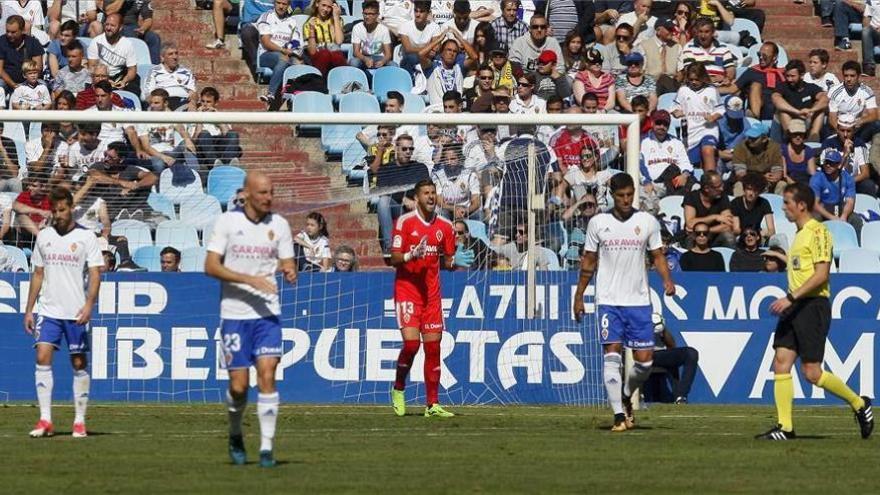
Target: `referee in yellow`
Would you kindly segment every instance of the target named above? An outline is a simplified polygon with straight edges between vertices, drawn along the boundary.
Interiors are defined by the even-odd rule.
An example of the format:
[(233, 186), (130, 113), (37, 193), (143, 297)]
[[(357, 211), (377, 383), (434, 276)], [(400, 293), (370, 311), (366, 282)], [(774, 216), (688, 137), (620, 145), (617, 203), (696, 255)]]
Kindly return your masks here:
[(775, 358), (774, 363), (774, 396), (778, 417), (778, 425), (755, 438), (770, 440), (786, 440), (795, 438), (792, 417), (794, 391), (791, 370), (796, 358), (801, 357), (803, 375), (812, 383), (843, 399), (853, 408), (862, 438), (867, 439), (871, 434), (874, 424), (870, 398), (860, 397), (838, 377), (822, 368), (825, 344), (831, 321), (829, 274), (832, 260), (832, 238), (827, 228), (813, 217), (812, 211), (817, 198), (808, 184), (794, 183), (784, 189), (784, 207), (786, 218), (796, 223), (798, 230), (788, 256), (787, 274), (789, 290), (785, 297), (777, 299), (770, 307), (771, 312), (779, 316), (774, 339)]

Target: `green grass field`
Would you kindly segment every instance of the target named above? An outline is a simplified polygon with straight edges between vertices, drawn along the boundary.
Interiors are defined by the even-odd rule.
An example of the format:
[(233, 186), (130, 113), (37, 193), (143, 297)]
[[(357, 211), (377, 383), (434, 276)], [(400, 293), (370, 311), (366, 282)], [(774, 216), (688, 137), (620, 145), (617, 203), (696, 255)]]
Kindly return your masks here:
[[(751, 437), (773, 425), (774, 411), (769, 407), (654, 406), (637, 414), (639, 429), (622, 433), (609, 433), (610, 415), (603, 410), (556, 407), (451, 407), (460, 416), (446, 420), (422, 418), (414, 407), (404, 419), (393, 416), (389, 407), (282, 407), (275, 453), (281, 465), (268, 471), (253, 464), (232, 467), (226, 455), (226, 417), (222, 405), (92, 405), (89, 410), (90, 438), (73, 440), (69, 435), (72, 408), (68, 405), (55, 406), (54, 419), (59, 434), (49, 439), (29, 439), (27, 433), (39, 414), (35, 407), (14, 404), (0, 407), (0, 493), (158, 493), (572, 493), (844, 493), (876, 493), (880, 446), (877, 439), (861, 440), (851, 413), (845, 408), (800, 408), (795, 411), (796, 429), (803, 438), (789, 442), (758, 442)], [(252, 404), (246, 418), (247, 446), (253, 460), (258, 446), (258, 428)]]

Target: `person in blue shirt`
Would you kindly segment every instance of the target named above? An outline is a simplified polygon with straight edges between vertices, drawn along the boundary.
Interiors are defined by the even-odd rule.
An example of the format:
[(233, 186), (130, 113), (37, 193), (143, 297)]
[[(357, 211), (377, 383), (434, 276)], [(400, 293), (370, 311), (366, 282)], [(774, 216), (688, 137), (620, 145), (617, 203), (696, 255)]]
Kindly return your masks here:
[(810, 185), (816, 196), (816, 204), (814, 208), (814, 215), (819, 221), (834, 220), (839, 220), (847, 222), (854, 227), (858, 236), (864, 221), (859, 214), (854, 214), (856, 191), (855, 182), (852, 175), (843, 168), (843, 156), (838, 150), (828, 149), (823, 152), (821, 170), (813, 175), (810, 181)]
[(718, 122), (718, 126), (720, 137), (718, 145), (720, 159), (725, 163), (729, 163), (733, 156), (733, 150), (739, 143), (745, 139), (745, 134), (751, 125), (745, 117), (744, 106), (743, 100), (737, 96), (731, 96), (727, 101), (725, 105), (725, 113)]
[(856, 131), (857, 120), (853, 114), (842, 114), (838, 117), (837, 132), (822, 141), (822, 150), (832, 149), (837, 151), (843, 156), (843, 170), (848, 172), (852, 176), (855, 183), (856, 192), (873, 196), (877, 196), (878, 188), (877, 184), (871, 179), (868, 147), (866, 142)]

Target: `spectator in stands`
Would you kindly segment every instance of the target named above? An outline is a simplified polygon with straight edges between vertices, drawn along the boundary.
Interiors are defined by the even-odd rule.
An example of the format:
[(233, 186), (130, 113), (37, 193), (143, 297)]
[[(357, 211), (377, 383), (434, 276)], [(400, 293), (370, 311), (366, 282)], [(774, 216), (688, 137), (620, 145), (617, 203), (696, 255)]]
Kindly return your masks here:
[[(95, 88), (98, 83), (102, 81), (109, 81), (109, 69), (104, 63), (99, 63), (90, 69), (91, 75), (91, 84), (75, 95), (75, 110), (85, 110), (95, 106), (97, 98), (95, 94)], [(111, 97), (112, 106), (122, 108), (126, 105), (118, 94), (113, 93)], [(60, 95), (56, 97), (56, 102), (60, 97)]]
[[(517, 222), (512, 236), (514, 240), (497, 248), (497, 252), (507, 258), (511, 262), (511, 266), (515, 269), (522, 270), (526, 270), (527, 254), (529, 243), (528, 224), (523, 221)], [(538, 249), (535, 253), (535, 265), (538, 270), (547, 270), (551, 264), (558, 264), (558, 260), (552, 262), (550, 257), (556, 254), (547, 249)], [(536, 245), (540, 247), (542, 243), (540, 239), (536, 239)]]
[(684, 217), (686, 232), (693, 232), (698, 224), (705, 224), (708, 228), (709, 237), (707, 241), (709, 245), (733, 248), (735, 244), (734, 225), (734, 217), (731, 211), (729, 199), (724, 192), (724, 185), (720, 174), (715, 171), (706, 171), (700, 179), (701, 189), (686, 193), (683, 200)]
[[(553, 149), (557, 157), (560, 174), (564, 176), (573, 168), (578, 169), (588, 164), (595, 171), (599, 156), (599, 146), (597, 141), (585, 130), (583, 126), (571, 124), (564, 127), (549, 140), (549, 144)], [(588, 157), (592, 160), (588, 163), (583, 162), (585, 158), (582, 154), (583, 148), (589, 148), (592, 152), (592, 156)], [(564, 110), (568, 114), (579, 114), (584, 112), (580, 107), (575, 106)]]
[(293, 242), (299, 271), (306, 272), (326, 272), (331, 270), (332, 262), (329, 244), (329, 233), (326, 221), (321, 213), (312, 211), (306, 217), (305, 228), (293, 237)]
[(38, 66), (31, 60), (25, 60), (22, 65), (22, 72), (25, 76), (25, 80), (15, 88), (10, 98), (10, 107), (14, 110), (46, 110), (51, 108), (52, 99), (49, 91), (47, 87), (39, 81), (39, 77), (42, 72), (42, 66)]
[(267, 90), (260, 99), (268, 104), (270, 108), (275, 109), (273, 104), (280, 96), (282, 88), (284, 72), (289, 66), (303, 63), (303, 42), (299, 27), (290, 9), (290, 0), (275, 0), (274, 8), (262, 14), (255, 23), (260, 36), (260, 43), (264, 51), (260, 56), (259, 63), (260, 67), (272, 67), (272, 72)]
[(160, 251), (160, 266), (162, 272), (180, 272), (181, 252), (177, 249), (171, 246), (167, 246)]
[(585, 64), (584, 60), (585, 48), (583, 37), (577, 30), (571, 30), (566, 35), (561, 47), (565, 69), (565, 75), (573, 80), (577, 73), (585, 69)]
[(719, 133), (718, 155), (722, 163), (729, 164), (733, 157), (733, 151), (745, 138), (745, 134), (751, 126), (749, 122), (745, 117), (743, 100), (737, 96), (730, 96), (725, 103), (725, 113), (717, 122)]
[[(139, 140), (137, 136), (137, 131), (136, 126), (129, 124), (112, 123), (106, 122), (101, 125), (100, 139), (108, 143), (118, 141), (123, 141), (127, 138), (129, 143), (135, 151), (139, 154), (139, 158), (146, 158), (147, 154), (142, 152)], [(110, 82), (106, 80), (103, 80), (94, 85), (95, 97), (95, 106), (86, 110), (95, 111), (107, 111), (122, 112), (127, 110), (115, 105), (112, 98), (113, 91)]]
[(491, 270), (496, 271), (509, 271), (513, 269), (511, 262), (506, 256), (495, 251), (490, 254), (490, 264)]
[(375, 142), (367, 147), (368, 155), (364, 158), (369, 165), (372, 176), (372, 180), (371, 184), (375, 185), (378, 169), (392, 162), (394, 158), (395, 126), (387, 125), (378, 125)]
[(307, 41), (307, 54), (306, 61), (315, 67), (326, 77), (332, 68), (340, 66), (345, 66), (347, 62), (345, 53), (340, 49), (344, 39), (343, 32), (343, 23), (341, 17), (341, 7), (333, 0), (316, 0), (313, 6), (313, 14), (308, 19), (303, 29), (303, 34)]
[(783, 129), (788, 129), (792, 119), (801, 119), (809, 125), (809, 137), (811, 141), (817, 141), (824, 123), (825, 112), (828, 107), (828, 99), (827, 92), (822, 88), (814, 84), (807, 83), (802, 79), (807, 69), (801, 60), (792, 60), (785, 66), (785, 84), (778, 84), (772, 95), (773, 105), (776, 109), (776, 117)]
[(693, 224), (692, 239), (692, 247), (686, 252), (681, 255), (680, 262), (682, 271), (722, 272), (726, 271), (724, 260), (722, 255), (718, 252), (711, 249), (710, 239), (712, 234), (709, 225), (703, 222), (697, 222)]
[(796, 119), (790, 121), (787, 127), (787, 141), (782, 148), (782, 153), (784, 161), (784, 177), (788, 183), (795, 182), (809, 183), (810, 178), (817, 170), (816, 160), (817, 150), (811, 147), (806, 145), (806, 126), (803, 120)]
[(366, 71), (369, 77), (374, 70), (386, 66), (397, 66), (392, 60), (392, 48), (390, 31), (386, 26), (378, 22), (379, 10), (379, 3), (375, 0), (366, 0), (363, 5), (363, 22), (355, 25), (352, 29), (351, 35), (352, 49), (352, 58), (348, 60), (350, 65)]
[(513, 66), (507, 57), (507, 53), (497, 45), (489, 48), (490, 60), (489, 67), (493, 70), (494, 76), (494, 80), (493, 87), (496, 92), (503, 91), (509, 96), (513, 94), (516, 85), (515, 80)]
[(78, 123), (77, 128), (77, 139), (71, 144), (64, 142), (60, 143), (55, 159), (56, 161), (53, 165), (52, 177), (53, 185), (57, 182), (77, 182), (84, 173), (97, 163), (104, 160), (108, 141), (100, 139), (101, 124), (93, 123)]
[(626, 74), (618, 76), (615, 84), (616, 92), (616, 101), (621, 110), (626, 113), (633, 113), (633, 109), (631, 103), (635, 96), (643, 96), (649, 99), (649, 111), (653, 111), (656, 107), (657, 103), (656, 82), (652, 77), (645, 74), (643, 70), (644, 58), (642, 54), (637, 52), (632, 52), (624, 57), (624, 62), (627, 67)]
[(766, 188), (766, 179), (760, 174), (752, 172), (745, 175), (742, 180), (743, 194), (734, 198), (731, 202), (730, 209), (733, 216), (733, 225), (732, 234), (741, 235), (748, 227), (760, 232), (763, 224), (767, 226), (763, 232), (766, 240), (775, 235), (775, 224), (772, 207), (767, 199), (760, 195)]
[(48, 196), (47, 183), (44, 179), (36, 178), (28, 178), (23, 181), (24, 191), (17, 196), (13, 204), (13, 210), (16, 214), (16, 228), (9, 232), (15, 240), (15, 245), (21, 248), (31, 248), (40, 230), (51, 217), (51, 209)]
[(526, 72), (531, 72), (537, 69), (537, 60), (542, 51), (549, 50), (556, 54), (557, 64), (557, 71), (561, 73), (565, 71), (561, 47), (556, 39), (548, 36), (549, 23), (546, 17), (541, 13), (535, 13), (532, 17), (529, 24), (529, 33), (520, 37), (515, 40), (509, 50), (509, 59), (515, 69), (520, 68)]
[(481, 220), (481, 195), (479, 178), (477, 172), (464, 166), (460, 145), (444, 146), (439, 161), (432, 170), (431, 179), (437, 190), (438, 213), (449, 219), (466, 219)]
[(43, 61), (44, 49), (36, 39), (25, 33), (25, 20), (19, 15), (10, 15), (6, 21), (6, 34), (0, 37), (0, 85), (0, 89), (4, 89), (9, 95), (16, 87), (24, 82), (24, 76), (22, 72), (22, 65), (24, 61), (31, 60), (39, 67), (43, 67)]
[(466, 0), (455, 0), (452, 7), (453, 18), (440, 25), (441, 33), (446, 31), (446, 37), (450, 39), (454, 36), (452, 32), (457, 32), (463, 40), (472, 45), (474, 44), (475, 30), (477, 26), (478, 22), (471, 19), (471, 10), (470, 3)]
[[(388, 28), (395, 36), (399, 36), (407, 27), (413, 23), (415, 16), (413, 4), (419, 2), (414, 2), (395, 0), (382, 0), (378, 2), (379, 4), (379, 21)], [(429, 1), (428, 12), (430, 14), (430, 3)]]
[[(444, 94), (449, 91), (458, 91), (460, 95), (463, 90), (463, 74), (461, 65), (457, 61), (459, 50), (459, 43), (453, 39), (444, 39), (440, 37), (422, 49), (419, 54), (422, 71), (427, 79), (427, 92), (430, 105), (442, 105)], [(460, 37), (457, 32), (453, 32), (454, 35)], [(435, 52), (439, 45), (439, 53)]]
[(715, 38), (715, 26), (711, 20), (702, 17), (693, 22), (693, 28), (695, 35), (694, 39), (683, 47), (680, 54), (677, 66), (679, 74), (678, 81), (686, 81), (684, 70), (696, 62), (703, 63), (712, 83), (726, 85), (735, 79), (736, 58), (727, 46), (721, 44)]
[[(468, 269), (484, 270), (488, 268), (490, 255), (491, 251), (484, 241), (471, 235), (468, 224), (462, 220), (456, 220), (454, 223), (454, 231), (456, 238), (456, 242), (457, 250), (464, 253), (463, 257), (457, 254), (456, 258), (457, 266)], [(463, 258), (468, 261), (467, 263), (459, 263)]]
[(391, 247), (391, 238), (394, 220), (401, 214), (403, 206), (410, 210), (413, 205), (413, 200), (405, 197), (405, 191), (397, 191), (401, 188), (411, 188), (417, 181), (430, 179), (429, 170), (425, 164), (412, 161), (413, 148), (413, 138), (407, 135), (400, 135), (395, 142), (394, 162), (373, 170), (377, 177), (376, 186), (381, 189), (391, 189), (396, 190), (381, 196), (377, 206), (380, 234), (384, 253), (390, 253)]
[(624, 24), (631, 26), (636, 42), (640, 41), (649, 36), (654, 34), (657, 18), (651, 13), (653, 0), (635, 0), (633, 3), (633, 11), (623, 14), (617, 19), (616, 28)]
[[(398, 114), (403, 112), (405, 104), (405, 99), (403, 94), (397, 91), (389, 91), (386, 96), (386, 102), (383, 108), (383, 113)], [(368, 125), (356, 134), (356, 139), (367, 149), (376, 142), (378, 130), (378, 126), (372, 125)], [(393, 139), (402, 134), (407, 134), (411, 136), (419, 136), (419, 126), (407, 125), (402, 125), (393, 129), (394, 132)]]
[(585, 195), (592, 195), (597, 204), (598, 212), (608, 211), (611, 205), (608, 184), (612, 177), (621, 171), (612, 168), (598, 169), (599, 157), (599, 151), (594, 142), (580, 146), (580, 162), (579, 166), (568, 168), (561, 183), (560, 197), (567, 198), (569, 190), (574, 201), (568, 201), (567, 204), (579, 202)]
[(854, 212), (856, 193), (855, 182), (851, 174), (843, 168), (844, 157), (839, 151), (832, 149), (823, 151), (821, 172), (814, 174), (809, 183), (816, 196), (816, 204), (814, 208), (814, 215), (819, 221), (832, 220), (839, 220), (847, 222), (855, 228), (857, 234), (859, 233), (863, 224), (862, 217)]
[(640, 146), (642, 185), (645, 199), (659, 199), (668, 195), (683, 195), (690, 191), (695, 182), (693, 178), (693, 167), (690, 162), (684, 144), (668, 132), (671, 121), (671, 117), (666, 110), (656, 110), (651, 114), (652, 130), (643, 139)]
[(503, 0), (501, 3), (501, 16), (493, 21), (491, 25), (500, 49), (506, 52), (512, 48), (514, 41), (528, 33), (529, 27), (517, 17), (517, 12), (520, 5), (519, 0)]
[(549, 50), (544, 50), (539, 56), (537, 62), (537, 69), (535, 73), (535, 85), (534, 89), (535, 95), (545, 101), (554, 96), (562, 99), (566, 99), (570, 97), (572, 93), (571, 82), (565, 73), (559, 71), (556, 58), (556, 53)]
[(579, 229), (583, 235), (586, 231), (590, 220), (597, 214), (601, 212), (600, 206), (595, 193), (591, 192), (586, 192), (570, 204), (561, 217), (570, 238), (573, 237), (574, 229)]
[[(491, 57), (490, 50), (498, 46), (490, 27), (489, 23), (484, 22), (477, 25), (474, 31), (474, 41), (472, 44), (473, 51), (465, 50), (466, 58), (463, 65), (467, 73), (469, 73), (490, 62)], [(471, 57), (476, 53), (476, 58)]]
[(839, 0), (834, 2), (833, 13), (833, 21), (835, 50), (842, 51), (849, 51), (853, 49), (849, 38), (849, 24), (861, 24), (863, 21), (864, 4), (850, 0)]
[[(27, 142), (25, 147), (26, 153), (27, 170), (28, 176), (34, 177), (47, 178), (56, 160), (56, 156), (62, 143), (62, 138), (59, 132), (59, 124), (54, 122), (44, 122), (41, 127), (41, 136), (33, 138)], [(0, 146), (0, 154), (5, 152)], [(67, 147), (66, 141), (64, 146)], [(10, 164), (6, 164), (7, 168)]]
[[(189, 130), (190, 137), (194, 142), (200, 170), (205, 170), (225, 164), (233, 166), (239, 166), (239, 160), (242, 155), (242, 151), (239, 134), (231, 129), (229, 124), (206, 124), (196, 123)], [(219, 93), (215, 88), (208, 86), (201, 90), (196, 111), (201, 112), (217, 112), (216, 106), (220, 99)]]
[(118, 252), (120, 258), (119, 271), (142, 271), (140, 267), (132, 261), (127, 237), (121, 236), (113, 236), (111, 230), (111, 220), (106, 201), (99, 194), (95, 194), (94, 188), (96, 181), (92, 176), (87, 176), (74, 185), (73, 204), (73, 217), (77, 225), (95, 233), (99, 238), (99, 242), (106, 243), (107, 250), (113, 253), (114, 263)]
[(54, 79), (60, 70), (68, 64), (66, 54), (66, 50), (74, 41), (78, 42), (77, 37), (79, 26), (76, 21), (67, 21), (62, 25), (57, 39), (53, 39), (46, 48), (47, 59), (50, 74)]
[(494, 96), (493, 92), (494, 88), (494, 73), (490, 66), (485, 65), (477, 70), (476, 84), (470, 88), (466, 89), (463, 96), (467, 111), (473, 113), (484, 113), (491, 112)]
[(4, 20), (12, 15), (20, 15), (25, 21), (24, 32), (30, 35), (33, 29), (46, 32), (46, 22), (43, 13), (42, 1), (34, 0), (7, 0), (3, 2), (2, 13), (2, 19)]
[(354, 272), (358, 271), (358, 262), (357, 255), (353, 249), (346, 245), (340, 245), (335, 250), (333, 254), (333, 263), (329, 271), (332, 272)]
[(124, 163), (123, 159), (127, 148), (123, 143), (115, 142), (108, 145), (103, 155), (103, 160), (96, 163), (88, 169), (88, 175), (95, 180), (94, 192), (107, 202), (107, 207), (111, 218), (116, 220), (129, 218), (144, 221), (144, 211), (150, 211), (147, 200), (153, 187), (158, 181), (158, 176), (146, 167)]
[(623, 23), (616, 25), (613, 42), (599, 48), (603, 55), (603, 70), (610, 73), (615, 77), (627, 72), (627, 66), (624, 59), (633, 52), (634, 41), (633, 28), (630, 24)]
[(676, 79), (676, 64), (680, 55), (681, 49), (674, 36), (675, 24), (673, 20), (667, 17), (660, 17), (656, 22), (653, 36), (646, 36), (638, 41), (633, 50), (644, 54), (644, 73), (654, 79), (656, 83), (656, 91), (658, 96), (663, 94), (677, 91), (679, 85)]
[(528, 73), (517, 78), (517, 91), (515, 96), (511, 102), (509, 108), (510, 114), (528, 114), (530, 115), (546, 113), (546, 101), (538, 96), (534, 95), (535, 84), (537, 79), (535, 73)]
[(579, 72), (576, 76), (573, 85), (573, 95), (576, 102), (583, 104), (584, 96), (588, 94), (595, 95), (600, 108), (604, 110), (611, 110), (615, 107), (616, 95), (615, 76), (602, 70), (603, 56), (599, 50), (592, 48), (587, 50), (585, 57), (586, 65), (586, 70)]
[(809, 84), (815, 84), (830, 94), (832, 88), (833, 88), (841, 83), (834, 73), (828, 71), (827, 68), (830, 58), (827, 51), (823, 49), (814, 49), (809, 52), (808, 67), (808, 71), (804, 76), (804, 81)]
[(697, 4), (684, 0), (680, 0), (675, 3), (673, 14), (673, 19), (675, 22), (675, 28), (673, 34), (674, 38), (680, 45), (684, 46), (692, 39), (694, 30), (694, 22), (697, 17), (695, 10)]
[(772, 273), (785, 272), (787, 267), (787, 257), (784, 249), (778, 246), (772, 246), (762, 252), (764, 258), (764, 262), (762, 270), (763, 272)]
[[(21, 180), (29, 174), (27, 168), (21, 169), (19, 165), (18, 155), (15, 142), (10, 138), (6, 136), (0, 136), (0, 192), (22, 192), (22, 184)], [(0, 122), (0, 132), (1, 134), (4, 126)]]
[[(177, 172), (176, 165), (183, 165), (195, 171), (199, 170), (199, 164), (196, 154), (196, 146), (182, 124), (174, 124), (174, 125), (155, 123), (141, 125), (137, 133), (142, 149), (149, 157), (153, 171), (157, 174), (161, 174), (166, 168), (171, 168), (176, 174), (181, 173), (184, 178), (188, 178), (186, 171)], [(169, 111), (168, 102), (168, 93), (163, 89), (154, 89), (149, 96), (149, 111)], [(176, 142), (177, 136), (183, 137), (180, 141)]]
[(553, 36), (560, 44), (564, 44), (564, 40), (567, 34), (572, 31), (577, 30), (580, 23), (589, 24), (589, 28), (583, 26), (584, 29), (592, 30), (592, 21), (595, 16), (595, 8), (590, 4), (586, 9), (581, 4), (585, 2), (580, 2), (576, 0), (540, 0), (535, 2), (535, 11), (544, 13), (547, 17), (547, 21), (552, 28), (548, 31), (548, 35)]
[(731, 93), (739, 93), (746, 102), (747, 100), (750, 115), (760, 120), (772, 120), (776, 111), (772, 94), (777, 88), (783, 84), (783, 71), (777, 67), (778, 53), (778, 47), (775, 43), (767, 41), (761, 46), (758, 53), (759, 64), (750, 67), (731, 85), (723, 87), (719, 90), (724, 94)]
[[(431, 5), (430, 0), (420, 0), (413, 2), (413, 9), (414, 15), (413, 22), (404, 22), (399, 29), (398, 34), (402, 48), (402, 57), (400, 66), (414, 76), (419, 62), (419, 52), (441, 35), (440, 27), (430, 19)], [(381, 21), (387, 25), (386, 18)]]
[(860, 68), (858, 62), (850, 60), (843, 63), (842, 68), (843, 82), (831, 90), (829, 94), (829, 123), (832, 129), (837, 129), (839, 116), (847, 114), (855, 118), (855, 131), (867, 142), (873, 136), (877, 118), (877, 104), (873, 90), (867, 85), (860, 81)]
[(868, 152), (867, 145), (861, 137), (853, 132), (856, 122), (851, 114), (843, 114), (838, 118), (836, 134), (827, 137), (822, 143), (822, 150), (837, 150), (843, 157), (843, 170), (850, 174), (855, 181), (856, 192), (873, 196), (877, 196), (878, 186), (871, 177), (871, 165), (868, 161)]
[(84, 53), (84, 49), (78, 40), (74, 39), (69, 45), (64, 48), (66, 64), (54, 75), (53, 86), (53, 96), (56, 97), (63, 91), (70, 91), (74, 96), (86, 89), (87, 85), (92, 81), (92, 77), (87, 69), (83, 66)]
[[(94, 70), (99, 62), (108, 66), (108, 73), (113, 89), (120, 89), (132, 92), (136, 95), (140, 95), (140, 79), (137, 73), (137, 67), (138, 61), (134, 47), (129, 39), (124, 36), (121, 21), (121, 14), (109, 14), (104, 21), (104, 33), (93, 39), (87, 50), (87, 56), (90, 69)], [(118, 3), (125, 0), (117, 0)]]
[(709, 19), (717, 31), (715, 36), (718, 41), (735, 46), (739, 44), (740, 38), (738, 33), (723, 29), (732, 25), (735, 19), (734, 15), (729, 9), (730, 3), (726, 4), (720, 0), (705, 0), (700, 2), (699, 9), (699, 15), (703, 18)]
[(760, 246), (762, 239), (760, 228), (750, 227), (745, 227), (740, 235), (737, 247), (731, 257), (729, 264), (729, 272), (758, 272), (762, 271), (764, 264), (763, 250)]
[(678, 118), (684, 118), (687, 128), (687, 140), (686, 145), (690, 162), (695, 166), (700, 165), (705, 170), (716, 170), (717, 149), (719, 134), (717, 122), (725, 112), (717, 89), (710, 84), (710, 78), (705, 66), (701, 63), (693, 63), (685, 69), (686, 78), (685, 83), (679, 89), (672, 108), (672, 115)]
[(769, 138), (767, 126), (762, 123), (753, 124), (745, 133), (746, 139), (734, 148), (732, 160), (735, 169), (735, 173), (730, 180), (733, 184), (733, 196), (739, 196), (743, 193), (741, 180), (743, 172), (754, 172), (763, 175), (767, 184), (766, 192), (776, 193), (781, 195), (787, 183), (784, 179), (784, 162), (779, 144)]
[[(242, 55), (250, 70), (253, 76), (256, 72), (256, 59), (260, 42), (260, 35), (256, 25), (258, 18), (264, 13), (273, 9), (274, 5), (274, 0), (240, 0), (241, 4), (239, 35), (241, 39), (242, 47)], [(304, 31), (305, 27), (304, 25), (301, 30)]]
[(181, 106), (192, 102), (194, 108), (196, 97), (196, 78), (191, 69), (179, 65), (179, 51), (176, 43), (169, 41), (162, 46), (162, 63), (153, 66), (143, 85), (143, 92), (148, 95), (155, 89), (164, 89), (168, 94), (168, 106), (170, 110), (175, 110)]
[(225, 34), (226, 16), (234, 15), (233, 12), (238, 13), (238, 7), (239, 1), (235, 1), (235, 5), (228, 0), (212, 0), (212, 18), (214, 26), (214, 41), (204, 46), (209, 49), (221, 49), (225, 48)]
[(161, 41), (158, 35), (152, 31), (153, 19), (153, 11), (150, 0), (109, 0), (104, 3), (105, 22), (104, 29), (107, 30), (106, 19), (113, 14), (119, 14), (121, 19), (122, 35), (143, 40), (149, 49), (151, 64), (155, 65), (160, 63), (160, 55)]
[(48, 34), (50, 39), (56, 39), (64, 29), (64, 25), (71, 21), (77, 24), (75, 27), (74, 36), (81, 35), (92, 38), (100, 34), (104, 28), (97, 19), (96, 1), (92, 0), (47, 0)]

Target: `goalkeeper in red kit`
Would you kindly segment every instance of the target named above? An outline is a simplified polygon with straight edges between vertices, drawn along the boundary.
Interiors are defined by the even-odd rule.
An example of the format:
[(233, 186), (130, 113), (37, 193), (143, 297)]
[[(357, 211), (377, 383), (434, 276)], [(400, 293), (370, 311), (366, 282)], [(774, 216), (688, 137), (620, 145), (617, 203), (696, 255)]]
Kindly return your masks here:
[(441, 368), (440, 343), (444, 327), (439, 274), (441, 265), (448, 270), (453, 269), (456, 246), (453, 225), (450, 221), (435, 213), (436, 205), (436, 189), (432, 181), (424, 180), (417, 183), (414, 188), (416, 206), (414, 210), (401, 216), (397, 219), (393, 233), (391, 263), (396, 269), (394, 292), (396, 312), (403, 339), (403, 347), (398, 357), (395, 382), (391, 392), (392, 405), (396, 415), (405, 416), (405, 383), (420, 343), (424, 342), (424, 373), (426, 388), (426, 402), (425, 417), (453, 417), (453, 413), (444, 410), (437, 402)]

